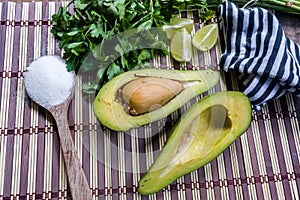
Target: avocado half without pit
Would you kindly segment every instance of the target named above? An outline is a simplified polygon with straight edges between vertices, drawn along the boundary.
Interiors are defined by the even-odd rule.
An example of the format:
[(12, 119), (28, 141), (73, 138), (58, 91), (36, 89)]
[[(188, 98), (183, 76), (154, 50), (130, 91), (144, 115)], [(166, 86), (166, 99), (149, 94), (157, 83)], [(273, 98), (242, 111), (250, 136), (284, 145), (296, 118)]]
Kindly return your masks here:
[(247, 130), (250, 125), (252, 113), (251, 105), (247, 96), (240, 92), (226, 91), (228, 92), (218, 92), (207, 96), (203, 98), (188, 109), (174, 127), (171, 134), (162, 150), (148, 171), (139, 182), (138, 192), (144, 195), (151, 194), (157, 192), (173, 182), (179, 177), (199, 168), (216, 158), (222, 152), (242, 134)]
[(219, 72), (212, 70), (178, 70), (156, 69), (152, 68), (126, 72), (112, 79), (103, 86), (98, 93), (94, 101), (94, 112), (99, 121), (105, 126), (113, 130), (120, 131), (124, 131), (150, 123), (163, 118), (178, 109), (194, 97), (208, 90), (216, 84), (219, 80)]

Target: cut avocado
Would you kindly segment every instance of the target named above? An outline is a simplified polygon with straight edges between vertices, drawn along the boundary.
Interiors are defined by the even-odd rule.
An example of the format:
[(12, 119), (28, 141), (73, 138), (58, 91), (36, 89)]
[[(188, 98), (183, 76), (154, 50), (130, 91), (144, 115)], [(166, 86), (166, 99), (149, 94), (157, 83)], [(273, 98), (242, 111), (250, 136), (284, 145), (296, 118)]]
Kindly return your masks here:
[(252, 109), (248, 97), (239, 92), (228, 91), (226, 92), (218, 92), (205, 97), (190, 107), (177, 123), (161, 152), (148, 171), (139, 182), (138, 193), (145, 195), (157, 192), (173, 182), (179, 177), (199, 168), (217, 157), (222, 152), (242, 134), (247, 130), (250, 124)]
[[(156, 69), (151, 68), (151, 69), (134, 70), (119, 75), (108, 82), (100, 89), (94, 101), (94, 112), (99, 121), (105, 126), (113, 130), (120, 131), (124, 131), (150, 123), (163, 118), (178, 109), (194, 97), (206, 91), (215, 85), (219, 79), (219, 72), (212, 70), (178, 70)], [(156, 78), (160, 78), (172, 80), (171, 84), (167, 81), (159, 81), (169, 85), (175, 85), (174, 81), (178, 82), (184, 87), (180, 91), (176, 90), (176, 95), (168, 95), (169, 100), (162, 105), (156, 106), (158, 105), (149, 106), (156, 108), (143, 113), (134, 115), (126, 109), (126, 105), (120, 96), (122, 94), (122, 90), (125, 86), (133, 81), (147, 77)], [(158, 90), (157, 94), (153, 94), (153, 96), (158, 95), (165, 94), (165, 92), (159, 92)], [(132, 91), (131, 87), (126, 91)]]

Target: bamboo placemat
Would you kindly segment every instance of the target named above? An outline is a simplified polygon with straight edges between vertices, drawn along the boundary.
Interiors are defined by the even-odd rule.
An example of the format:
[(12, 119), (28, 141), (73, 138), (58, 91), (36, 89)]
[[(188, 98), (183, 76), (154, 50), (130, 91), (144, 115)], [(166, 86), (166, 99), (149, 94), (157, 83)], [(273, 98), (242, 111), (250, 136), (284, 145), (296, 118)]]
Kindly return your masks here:
[[(235, 74), (222, 74), (222, 79), (216, 86), (204, 94), (197, 97), (177, 111), (164, 119), (127, 132), (114, 132), (100, 125), (93, 113), (92, 107), (93, 97), (82, 93), (80, 88), (81, 76), (77, 76), (77, 86), (74, 98), (71, 105), (69, 117), (70, 127), (81, 161), (95, 199), (189, 199), (299, 199), (300, 177), (300, 148), (299, 125), (296, 101), (292, 95), (288, 94), (264, 107), (261, 111), (253, 113), (253, 118), (250, 128), (217, 158), (203, 167), (178, 179), (172, 184), (156, 194), (148, 196), (140, 196), (137, 192), (137, 184), (142, 175), (149, 167), (159, 152), (167, 138), (171, 128), (187, 108), (204, 95), (217, 91), (231, 89), (238, 89)], [(70, 199), (62, 154), (60, 150), (57, 129), (52, 117), (48, 112), (31, 101), (25, 92), (23, 82), (23, 74), (28, 64), (34, 59), (42, 55), (52, 54), (61, 55), (57, 41), (51, 36), (51, 15), (55, 13), (62, 2), (0, 2), (0, 114), (0, 199)], [(173, 62), (169, 57), (153, 59), (154, 67), (164, 66), (171, 68), (186, 68), (194, 70), (210, 67), (218, 70), (218, 60), (221, 53), (219, 44), (209, 52), (200, 53), (195, 50), (191, 64), (181, 65)], [(195, 20), (195, 29), (203, 25), (202, 21)], [(292, 25), (289, 29), (294, 30)]]

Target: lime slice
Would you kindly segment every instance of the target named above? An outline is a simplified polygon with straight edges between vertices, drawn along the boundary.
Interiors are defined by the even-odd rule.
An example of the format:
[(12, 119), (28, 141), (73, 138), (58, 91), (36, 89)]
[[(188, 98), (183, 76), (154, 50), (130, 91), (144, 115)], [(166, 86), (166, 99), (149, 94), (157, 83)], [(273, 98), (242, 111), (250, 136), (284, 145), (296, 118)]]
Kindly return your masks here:
[(203, 26), (202, 28), (197, 31), (193, 37), (192, 42), (195, 47), (199, 50), (201, 51), (205, 51), (209, 50), (215, 45), (218, 38), (218, 25), (216, 24), (211, 24), (209, 25)]
[(180, 31), (179, 31), (176, 33), (171, 41), (170, 48), (172, 57), (176, 60), (180, 62), (187, 62), (191, 60), (192, 54), (192, 43), (190, 34), (189, 34), (185, 28), (181, 28)]
[(173, 38), (176, 33), (180, 31), (181, 28), (185, 28), (188, 33), (190, 34), (192, 31), (194, 27), (194, 21), (190, 19), (184, 18), (176, 18), (170, 22), (170, 24), (162, 26), (163, 29), (166, 33), (168, 38), (171, 39)]

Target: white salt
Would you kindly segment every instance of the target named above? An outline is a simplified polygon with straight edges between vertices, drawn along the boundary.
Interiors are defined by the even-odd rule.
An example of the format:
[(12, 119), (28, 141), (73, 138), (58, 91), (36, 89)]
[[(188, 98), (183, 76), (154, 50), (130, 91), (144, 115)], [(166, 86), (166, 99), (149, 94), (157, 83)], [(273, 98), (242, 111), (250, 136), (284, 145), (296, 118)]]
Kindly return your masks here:
[(30, 97), (36, 102), (42, 106), (47, 107), (58, 105), (64, 102), (69, 96), (71, 94), (74, 82), (74, 72), (67, 72), (65, 61), (61, 58), (57, 56), (50, 56), (43, 56), (37, 59), (30, 64), (25, 73), (25, 77), (24, 81), (26, 90)]

